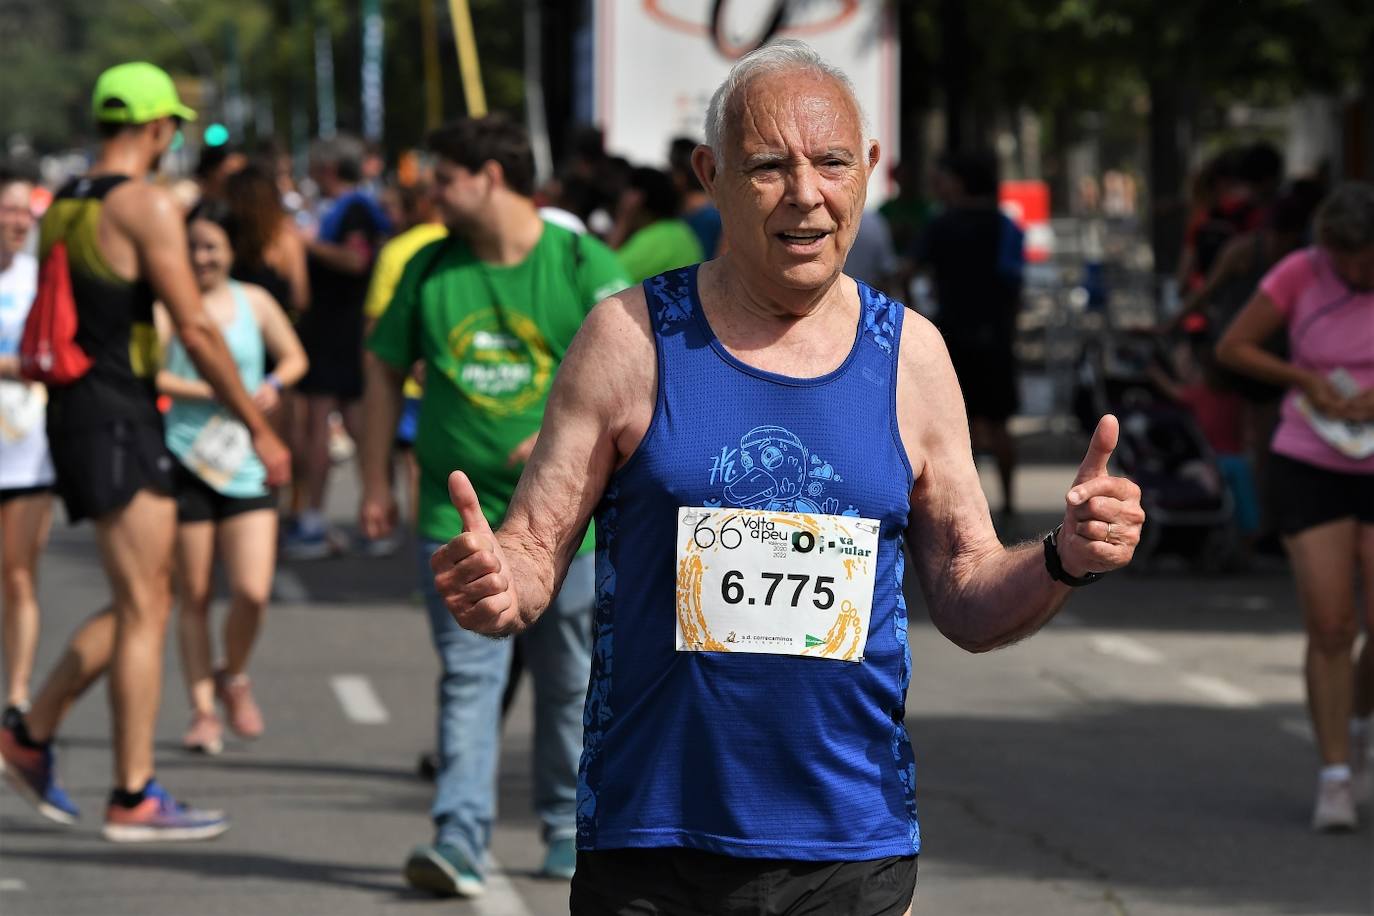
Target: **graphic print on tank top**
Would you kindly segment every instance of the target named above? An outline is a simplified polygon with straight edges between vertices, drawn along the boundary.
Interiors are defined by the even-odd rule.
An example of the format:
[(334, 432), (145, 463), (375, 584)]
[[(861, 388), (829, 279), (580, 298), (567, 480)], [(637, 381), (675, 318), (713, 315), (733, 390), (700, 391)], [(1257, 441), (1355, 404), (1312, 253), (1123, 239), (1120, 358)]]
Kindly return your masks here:
[[(896, 364), (904, 307), (859, 283), (860, 312), (850, 353), (838, 369), (817, 378), (789, 378), (738, 361), (716, 338), (698, 300), (695, 267), (652, 277), (643, 284), (655, 339), (658, 381), (654, 416), (635, 454), (612, 475), (597, 511), (597, 601), (593, 624), (592, 674), (584, 714), (584, 749), (579, 773), (578, 846), (583, 849), (686, 847), (743, 857), (824, 860), (877, 858), (919, 852), (914, 762), (905, 728), (905, 694), (910, 678), (902, 555), (912, 476), (895, 424)], [(675, 636), (679, 511), (739, 515), (770, 512), (824, 516), (839, 523), (873, 519), (876, 556), (871, 559), (872, 604), (862, 656), (845, 660), (747, 651), (678, 651)], [(812, 575), (799, 597), (826, 605)], [(741, 594), (764, 600), (755, 581)]]

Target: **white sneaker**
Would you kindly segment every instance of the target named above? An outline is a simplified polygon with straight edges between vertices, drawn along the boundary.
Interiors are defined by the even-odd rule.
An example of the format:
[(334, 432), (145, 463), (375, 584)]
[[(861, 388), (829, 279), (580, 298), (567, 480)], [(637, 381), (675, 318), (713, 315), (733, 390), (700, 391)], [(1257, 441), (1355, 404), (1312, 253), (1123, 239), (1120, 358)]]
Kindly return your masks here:
[(1357, 824), (1355, 801), (1351, 780), (1319, 780), (1318, 792), (1312, 820), (1313, 829), (1318, 832), (1328, 832), (1354, 830)]

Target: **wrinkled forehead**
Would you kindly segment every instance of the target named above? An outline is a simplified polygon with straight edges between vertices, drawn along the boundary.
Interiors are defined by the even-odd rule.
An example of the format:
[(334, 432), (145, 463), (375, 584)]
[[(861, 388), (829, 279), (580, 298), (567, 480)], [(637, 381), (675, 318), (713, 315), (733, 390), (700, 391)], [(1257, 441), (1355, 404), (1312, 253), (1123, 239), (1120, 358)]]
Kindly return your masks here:
[(842, 84), (830, 76), (801, 70), (789, 70), (762, 74), (749, 81), (739, 93), (727, 114), (725, 138), (726, 155), (742, 158), (765, 150), (805, 155), (837, 148), (849, 149), (857, 159), (861, 155), (864, 142), (861, 117), (854, 99)]

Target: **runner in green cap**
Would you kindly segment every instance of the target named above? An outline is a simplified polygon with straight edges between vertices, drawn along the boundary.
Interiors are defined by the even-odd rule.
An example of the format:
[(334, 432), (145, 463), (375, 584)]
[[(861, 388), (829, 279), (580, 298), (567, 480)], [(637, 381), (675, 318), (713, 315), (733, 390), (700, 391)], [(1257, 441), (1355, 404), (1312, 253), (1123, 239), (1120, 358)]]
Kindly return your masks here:
[[(273, 485), (289, 476), (289, 454), (240, 383), (237, 369), (214, 321), (205, 312), (191, 267), (181, 209), (169, 192), (145, 180), (172, 143), (181, 122), (195, 116), (180, 100), (168, 74), (149, 63), (128, 63), (102, 73), (93, 96), (93, 110), (103, 138), (100, 153), (90, 173), (60, 189), (41, 224), (40, 256), (65, 251), (79, 328), (76, 340), (91, 363), (74, 382), (49, 387), (47, 432), (59, 490), (71, 521), (92, 518), (112, 593), (111, 603), (77, 631), (28, 712), (0, 727), (0, 762), (10, 783), (48, 819), (72, 824), (79, 812), (57, 783), (52, 739), (75, 699), (108, 670), (113, 724), (115, 782), (106, 813), (104, 836), (113, 841), (206, 839), (224, 832), (229, 824), (222, 812), (192, 809), (175, 801), (154, 779), (153, 740), (160, 694), (164, 637), (171, 604), (171, 571), (176, 520), (171, 458), (166, 449), (154, 382), (161, 363), (153, 320), (154, 299), (164, 303), (185, 349), (220, 403), (242, 420)], [(45, 279), (40, 275), (38, 300), (43, 301)]]

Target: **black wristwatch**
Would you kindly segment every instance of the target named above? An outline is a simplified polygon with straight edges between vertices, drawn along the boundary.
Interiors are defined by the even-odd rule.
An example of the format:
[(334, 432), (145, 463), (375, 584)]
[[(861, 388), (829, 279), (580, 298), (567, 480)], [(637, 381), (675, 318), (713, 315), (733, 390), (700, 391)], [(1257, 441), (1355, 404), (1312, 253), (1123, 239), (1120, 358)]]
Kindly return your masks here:
[(1045, 564), (1051, 578), (1070, 587), (1081, 587), (1095, 582), (1102, 578), (1103, 573), (1089, 572), (1079, 577), (1070, 576), (1064, 569), (1058, 551), (1057, 541), (1062, 524), (1047, 534), (1043, 541)]

